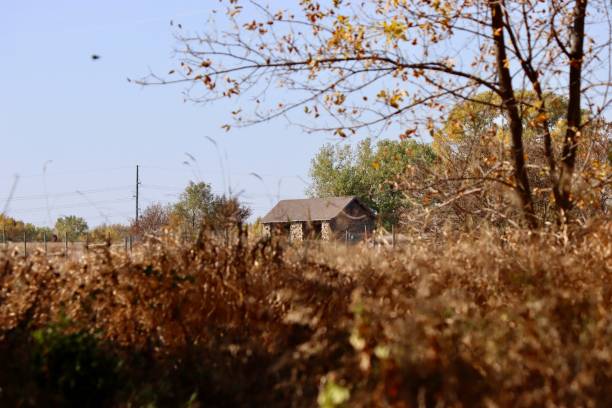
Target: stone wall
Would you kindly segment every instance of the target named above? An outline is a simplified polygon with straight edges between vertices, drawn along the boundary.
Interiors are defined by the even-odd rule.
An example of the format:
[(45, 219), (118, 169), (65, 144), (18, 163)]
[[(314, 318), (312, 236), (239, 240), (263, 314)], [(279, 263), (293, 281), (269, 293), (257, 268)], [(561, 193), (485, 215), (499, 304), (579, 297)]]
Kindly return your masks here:
[(295, 242), (302, 241), (303, 239), (303, 226), (301, 222), (295, 222), (290, 224), (290, 233), (289, 237), (291, 242)]
[(324, 220), (321, 224), (321, 239), (325, 241), (329, 241), (332, 239), (333, 233), (330, 223), (331, 222), (325, 221)]

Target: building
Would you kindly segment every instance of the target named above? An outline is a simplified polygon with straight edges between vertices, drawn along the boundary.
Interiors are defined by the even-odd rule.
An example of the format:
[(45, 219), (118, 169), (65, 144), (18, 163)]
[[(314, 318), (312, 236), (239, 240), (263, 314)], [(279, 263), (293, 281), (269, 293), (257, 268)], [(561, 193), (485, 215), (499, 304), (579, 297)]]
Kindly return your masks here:
[(376, 216), (375, 212), (354, 196), (341, 197), (318, 198), (283, 200), (279, 201), (262, 220), (265, 234), (277, 233), (288, 234), (291, 241), (299, 241), (306, 238), (327, 240), (338, 239), (349, 241), (357, 241), (362, 239), (374, 230)]

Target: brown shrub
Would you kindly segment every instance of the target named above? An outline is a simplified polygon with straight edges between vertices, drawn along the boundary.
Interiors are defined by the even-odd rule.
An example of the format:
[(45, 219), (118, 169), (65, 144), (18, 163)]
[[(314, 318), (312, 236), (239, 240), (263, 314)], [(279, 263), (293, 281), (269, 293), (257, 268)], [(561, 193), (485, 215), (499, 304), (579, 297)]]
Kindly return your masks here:
[(415, 241), (393, 251), (315, 244), (291, 247), (279, 241), (250, 239), (243, 233), (231, 240), (203, 231), (196, 243), (188, 245), (166, 239), (146, 241), (130, 255), (105, 248), (91, 251), (78, 260), (52, 261), (40, 253), (25, 259), (16, 253), (0, 255), (0, 355), (6, 356), (11, 372), (0, 373), (0, 403), (26, 405), (50, 400), (28, 369), (33, 331), (63, 319), (72, 322), (68, 332), (90, 333), (122, 360), (122, 373), (129, 379), (113, 398), (113, 405), (137, 404), (177, 405), (192, 400), (208, 406), (313, 406), (330, 383), (350, 392), (350, 405), (433, 406), (437, 404), (461, 406), (541, 406), (546, 404), (572, 406), (610, 406), (612, 377), (612, 282), (610, 221), (603, 220), (588, 227), (556, 235), (513, 231), (501, 236), (484, 229), (466, 236), (448, 233), (441, 242)]

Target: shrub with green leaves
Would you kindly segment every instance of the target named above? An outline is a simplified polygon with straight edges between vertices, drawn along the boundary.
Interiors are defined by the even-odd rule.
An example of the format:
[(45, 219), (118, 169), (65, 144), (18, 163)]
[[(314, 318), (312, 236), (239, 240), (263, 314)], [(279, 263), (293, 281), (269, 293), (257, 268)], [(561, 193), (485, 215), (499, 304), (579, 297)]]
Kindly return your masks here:
[(33, 369), (40, 387), (45, 391), (50, 403), (75, 406), (103, 406), (113, 394), (118, 386), (119, 360), (103, 348), (97, 337), (85, 331), (72, 331), (68, 321), (63, 321), (32, 332), (32, 337), (34, 341), (33, 360)]

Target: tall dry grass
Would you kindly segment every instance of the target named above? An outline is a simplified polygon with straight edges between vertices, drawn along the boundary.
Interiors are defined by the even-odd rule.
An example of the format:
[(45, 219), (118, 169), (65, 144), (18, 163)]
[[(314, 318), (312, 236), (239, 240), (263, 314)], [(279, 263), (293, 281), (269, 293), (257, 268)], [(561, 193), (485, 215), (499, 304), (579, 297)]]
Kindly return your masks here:
[[(204, 231), (195, 244), (151, 239), (130, 255), (105, 249), (94, 250), (77, 260), (51, 260), (39, 253), (25, 259), (9, 252), (0, 255), (0, 354), (3, 368), (0, 372), (0, 405), (76, 405), (81, 397), (103, 392), (106, 398), (88, 399), (86, 404), (116, 406), (139, 405), (175, 406), (185, 404), (208, 406), (402, 406), (612, 406), (612, 222), (600, 219), (586, 227), (555, 234), (512, 231), (502, 234), (484, 229), (463, 235), (448, 233), (438, 242), (415, 240), (392, 251), (355, 246), (307, 244), (290, 246), (280, 240), (252, 239), (244, 233), (228, 242)], [(100, 372), (100, 355), (117, 363), (112, 369)], [(73, 360), (81, 366), (91, 359), (90, 370), (66, 371)], [(120, 380), (112, 383), (101, 377), (106, 375)], [(72, 348), (97, 351), (71, 353)]]

